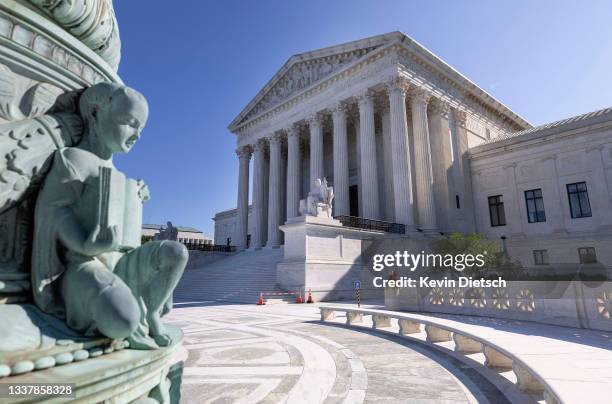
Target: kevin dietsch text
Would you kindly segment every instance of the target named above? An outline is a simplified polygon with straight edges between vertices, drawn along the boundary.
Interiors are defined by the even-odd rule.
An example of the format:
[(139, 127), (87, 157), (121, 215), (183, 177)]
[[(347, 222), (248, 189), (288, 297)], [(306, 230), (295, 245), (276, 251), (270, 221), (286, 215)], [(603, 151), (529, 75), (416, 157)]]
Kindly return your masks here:
[(447, 288), (464, 287), (481, 287), (488, 288), (492, 287), (497, 288), (506, 287), (506, 281), (500, 277), (495, 279), (474, 278), (470, 276), (462, 276), (455, 279), (449, 279), (445, 277), (441, 279), (431, 279), (430, 277), (422, 276), (416, 279), (404, 276), (397, 279), (385, 279), (382, 277), (375, 277), (373, 280), (373, 285), (378, 288), (385, 287), (393, 288), (396, 287), (443, 287)]
[[(480, 269), (484, 267), (487, 254), (486, 250), (481, 254), (429, 254), (422, 251), (416, 254), (398, 251), (393, 254), (375, 254), (372, 259), (372, 269), (377, 272), (387, 269), (402, 269), (412, 272), (419, 268), (423, 269), (452, 268), (456, 271), (462, 272), (466, 269)], [(487, 279), (468, 276), (460, 276), (455, 279), (444, 278), (440, 279), (432, 279), (426, 275), (415, 278), (404, 276), (393, 279), (385, 279), (380, 276), (373, 279), (373, 287), (442, 287), (447, 288), (464, 287), (473, 288), (482, 287), (486, 288), (495, 287), (506, 287), (506, 281), (500, 277), (496, 279)]]

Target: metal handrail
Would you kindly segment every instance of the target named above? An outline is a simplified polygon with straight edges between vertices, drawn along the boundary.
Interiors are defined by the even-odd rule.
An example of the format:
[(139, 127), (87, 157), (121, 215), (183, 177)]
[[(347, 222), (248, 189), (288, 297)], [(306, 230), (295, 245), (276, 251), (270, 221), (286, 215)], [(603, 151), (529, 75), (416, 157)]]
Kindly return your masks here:
[(185, 242), (181, 243), (184, 244), (188, 250), (196, 251), (219, 252), (235, 252), (237, 247), (230, 245), (222, 245), (204, 244)]
[(404, 224), (364, 218), (343, 215), (333, 217), (340, 221), (344, 226), (349, 227), (368, 230), (381, 231), (389, 233), (404, 234), (406, 229)]

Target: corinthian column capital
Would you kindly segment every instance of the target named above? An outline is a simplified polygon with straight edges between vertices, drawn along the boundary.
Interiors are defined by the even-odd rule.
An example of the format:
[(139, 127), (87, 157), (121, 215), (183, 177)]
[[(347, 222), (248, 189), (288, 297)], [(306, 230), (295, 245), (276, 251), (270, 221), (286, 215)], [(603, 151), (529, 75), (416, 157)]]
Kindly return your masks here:
[(386, 90), (390, 94), (394, 93), (398, 93), (405, 96), (410, 87), (409, 81), (402, 77), (395, 77), (385, 83)]
[(429, 93), (425, 90), (420, 88), (415, 88), (410, 91), (410, 93), (411, 101), (413, 105), (416, 105), (421, 107), (426, 108), (429, 101), (431, 97)]
[(348, 108), (345, 102), (338, 102), (330, 109), (332, 113), (332, 115), (334, 119), (341, 118), (346, 118), (347, 110)]
[(450, 112), (450, 108), (449, 104), (445, 101), (441, 99), (437, 98), (434, 98), (430, 103), (430, 109), (432, 114), (438, 114), (440, 115), (444, 118), (448, 118), (448, 116)]
[(366, 106), (373, 106), (374, 102), (374, 92), (369, 89), (367, 89), (356, 95), (357, 103), (358, 101), (359, 108), (362, 108)]
[(282, 142), (283, 138), (284, 137), (282, 133), (278, 132), (276, 132), (270, 136), (269, 141), (270, 145), (274, 145), (279, 144)]
[(288, 139), (294, 137), (299, 137), (300, 133), (299, 128), (300, 127), (294, 124), (288, 127), (284, 130), (287, 135), (287, 137)]
[(310, 127), (317, 127), (321, 126), (323, 121), (323, 117), (322, 114), (318, 113), (314, 113), (306, 118), (305, 120), (309, 126)]
[(266, 140), (264, 139), (258, 139), (253, 146), (253, 151), (256, 152), (261, 151), (265, 151), (266, 145)]
[(235, 151), (239, 159), (247, 158), (248, 160), (251, 156), (252, 152), (251, 146), (250, 145), (246, 145), (244, 146), (238, 147)]
[(453, 109), (452, 111), (455, 118), (456, 124), (461, 127), (466, 127), (467, 116), (466, 112), (458, 109)]

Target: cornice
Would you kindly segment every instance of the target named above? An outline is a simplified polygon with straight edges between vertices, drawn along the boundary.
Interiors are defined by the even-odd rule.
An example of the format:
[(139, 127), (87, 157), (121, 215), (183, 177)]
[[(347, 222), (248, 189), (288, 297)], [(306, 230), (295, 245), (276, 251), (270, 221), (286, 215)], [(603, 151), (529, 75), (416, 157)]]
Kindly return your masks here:
[(562, 126), (532, 131), (522, 135), (505, 138), (501, 140), (481, 144), (468, 150), (471, 159), (476, 160), (499, 154), (507, 155), (509, 152), (537, 146), (539, 145), (583, 136), (586, 142), (588, 141), (599, 142), (593, 135), (598, 134), (602, 134), (607, 131), (612, 130), (612, 119), (606, 122), (590, 123), (580, 126)]

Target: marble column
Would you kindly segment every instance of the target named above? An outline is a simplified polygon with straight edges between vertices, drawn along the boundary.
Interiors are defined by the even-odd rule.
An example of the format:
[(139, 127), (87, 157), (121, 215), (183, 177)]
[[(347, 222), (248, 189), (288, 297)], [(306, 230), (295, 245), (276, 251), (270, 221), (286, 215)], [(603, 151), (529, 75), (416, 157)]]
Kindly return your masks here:
[(267, 138), (265, 142), (263, 166), (262, 172), (263, 184), (263, 190), (262, 190), (264, 202), (262, 208), (263, 215), (262, 226), (262, 234), (261, 245), (264, 246), (267, 244), (268, 232), (268, 217), (269, 187), (269, 170), (270, 166), (269, 161), (269, 151)]
[(307, 189), (310, 189), (314, 180), (318, 178), (323, 179), (324, 175), (323, 132), (321, 115), (316, 114), (308, 119), (308, 121), (310, 132), (310, 183)]
[(391, 81), (387, 85), (387, 89), (389, 98), (390, 108), (389, 116), (392, 154), (391, 153), (393, 172), (393, 189), (395, 222), (406, 225), (406, 231), (413, 231), (414, 221), (413, 202), (410, 157), (410, 152), (408, 140), (408, 129), (406, 105), (406, 100), (407, 84), (401, 79)]
[(264, 211), (265, 203), (264, 186), (265, 144), (263, 140), (259, 140), (254, 146), (254, 164), (253, 187), (253, 231), (251, 243), (251, 247), (255, 249), (259, 249), (263, 246), (264, 234)]
[(380, 216), (378, 188), (378, 181), (375, 132), (374, 111), (374, 103), (372, 94), (368, 92), (359, 96), (358, 101), (359, 108), (360, 130), (359, 134), (360, 140), (361, 182), (363, 190), (363, 194), (362, 198), (363, 204), (362, 215), (364, 218), (378, 220)]
[(333, 185), (335, 197), (333, 207), (333, 212), (334, 216), (350, 215), (349, 190), (348, 146), (347, 135), (347, 125), (346, 106), (343, 104), (337, 104), (332, 113), (333, 125)]
[[(284, 139), (282, 143), (281, 149), (280, 190), (280, 224), (284, 224), (287, 218), (286, 214), (287, 210), (287, 187), (286, 189), (287, 181), (287, 150)], [(284, 244), (284, 233), (280, 232), (281, 245)]]
[(287, 218), (289, 219), (299, 216), (299, 204), (301, 192), (301, 175), (300, 171), (301, 166), (300, 151), (300, 135), (297, 127), (291, 126), (287, 131), (288, 152), (287, 159)]
[(282, 136), (277, 133), (270, 138), (269, 181), (268, 214), (268, 221), (267, 242), (266, 246), (270, 248), (279, 248), (280, 244), (280, 232), (279, 228), (280, 223), (281, 203), (281, 154)]
[(453, 213), (457, 210), (456, 205), (455, 195), (449, 192), (452, 185), (452, 157), (451, 136), (449, 124), (449, 113), (450, 109), (447, 103), (442, 100), (436, 99), (430, 103), (430, 109), (428, 113), (433, 181), (433, 188), (437, 222), (440, 231), (446, 232), (459, 230), (451, 227)]
[(427, 233), (436, 232), (437, 228), (434, 196), (433, 189), (433, 173), (431, 157), (430, 137), (428, 124), (427, 111), (427, 105), (429, 98), (427, 92), (421, 90), (417, 90), (412, 94), (411, 101), (412, 118), (413, 124), (414, 148), (415, 170), (416, 191), (418, 218), (418, 227)]
[(468, 233), (476, 232), (473, 197), (468, 150), (469, 148), (467, 130), (467, 112), (456, 109), (452, 109), (452, 113), (451, 135), (453, 138), (453, 155), (456, 156), (453, 167), (455, 172), (456, 183), (456, 187), (463, 203), (462, 208), (463, 224), (463, 232)]
[(356, 169), (357, 177), (357, 189), (358, 209), (357, 216), (362, 217), (363, 202), (362, 197), (363, 193), (361, 173), (361, 167), (360, 144), (360, 133), (359, 114), (357, 109), (356, 113), (351, 118), (353, 122), (353, 130), (355, 142)]
[(392, 156), (393, 152), (391, 136), (390, 119), (390, 114), (387, 106), (382, 112), (382, 126), (383, 148), (384, 198), (385, 202), (384, 207), (384, 221), (395, 222), (394, 207), (393, 176), (393, 165)]
[(251, 155), (251, 151), (250, 146), (243, 146), (236, 150), (239, 160), (239, 177), (238, 184), (237, 209), (235, 235), (235, 244), (238, 251), (243, 251), (247, 246), (248, 225), (249, 187), (249, 166)]

